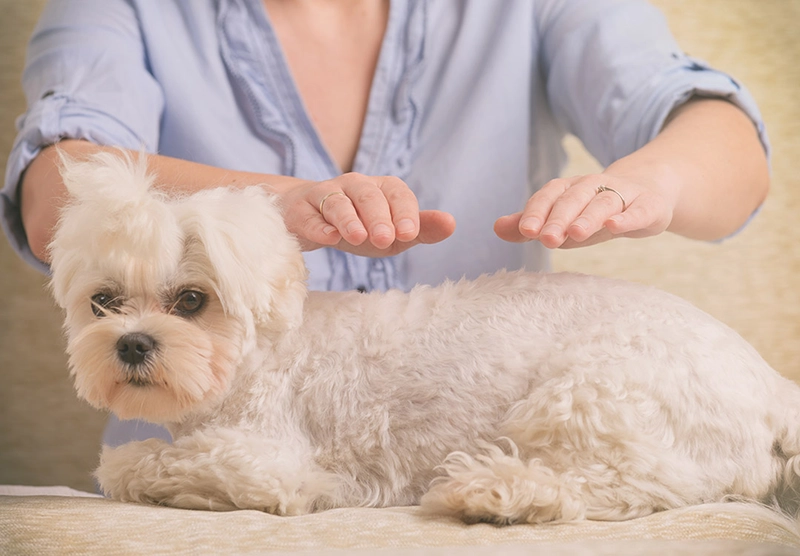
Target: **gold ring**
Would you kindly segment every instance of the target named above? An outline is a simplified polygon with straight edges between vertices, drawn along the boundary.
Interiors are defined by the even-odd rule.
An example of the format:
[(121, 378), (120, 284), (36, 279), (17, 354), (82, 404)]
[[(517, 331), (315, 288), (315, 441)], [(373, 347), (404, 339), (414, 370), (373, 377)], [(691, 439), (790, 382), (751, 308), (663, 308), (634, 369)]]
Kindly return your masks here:
[(341, 191), (335, 191), (325, 195), (321, 200), (319, 204), (319, 213), (322, 214), (325, 201), (330, 197), (334, 195), (346, 195)]
[(623, 196), (616, 190), (612, 188), (602, 185), (600, 185), (596, 190), (597, 194), (607, 191), (615, 193), (619, 197), (622, 202), (623, 207), (622, 212), (626, 211), (627, 206), (626, 202)]

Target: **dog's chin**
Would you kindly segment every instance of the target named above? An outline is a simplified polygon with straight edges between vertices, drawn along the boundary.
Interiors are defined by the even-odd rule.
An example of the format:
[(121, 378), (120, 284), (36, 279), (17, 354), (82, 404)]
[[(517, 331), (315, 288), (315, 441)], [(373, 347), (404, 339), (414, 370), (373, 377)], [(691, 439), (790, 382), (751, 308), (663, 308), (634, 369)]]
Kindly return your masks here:
[(96, 408), (109, 410), (122, 419), (141, 419), (157, 423), (177, 422), (212, 405), (226, 393), (238, 362), (239, 349), (229, 338), (205, 331), (193, 326), (173, 325), (167, 320), (159, 321), (158, 325), (147, 329), (156, 340), (156, 348), (143, 363), (137, 366), (128, 365), (119, 359), (115, 345), (123, 330), (111, 319), (105, 319), (85, 328), (69, 342), (70, 365), (78, 394)]
[(141, 419), (152, 422), (160, 423), (180, 422), (190, 413), (201, 411), (205, 404), (210, 404), (215, 398), (215, 391), (209, 390), (200, 398), (189, 396), (172, 388), (167, 384), (134, 380), (113, 384), (107, 393), (108, 405), (106, 409), (110, 410), (121, 419)]

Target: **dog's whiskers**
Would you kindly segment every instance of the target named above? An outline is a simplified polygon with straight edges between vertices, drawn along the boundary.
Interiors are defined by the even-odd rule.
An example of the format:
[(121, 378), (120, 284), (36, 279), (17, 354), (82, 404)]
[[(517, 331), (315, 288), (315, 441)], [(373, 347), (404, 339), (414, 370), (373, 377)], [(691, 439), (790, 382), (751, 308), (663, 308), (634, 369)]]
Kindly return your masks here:
[(152, 364), (146, 363), (145, 364), (137, 366), (128, 365), (126, 369), (126, 382), (132, 385), (141, 387), (153, 385), (152, 375), (154, 374)]

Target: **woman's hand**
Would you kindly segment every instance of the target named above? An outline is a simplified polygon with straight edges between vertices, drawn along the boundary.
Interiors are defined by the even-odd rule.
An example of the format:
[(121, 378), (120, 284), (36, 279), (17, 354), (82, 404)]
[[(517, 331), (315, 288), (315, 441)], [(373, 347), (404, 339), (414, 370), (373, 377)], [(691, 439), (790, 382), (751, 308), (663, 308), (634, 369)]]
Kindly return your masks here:
[[(313, 182), (287, 176), (234, 171), (160, 155), (147, 155), (149, 171), (158, 176), (159, 188), (169, 194), (183, 195), (215, 187), (242, 187), (267, 183), (264, 187), (279, 197), (288, 229), (298, 237), (304, 251), (326, 246), (334, 247), (359, 255), (378, 257), (395, 255), (419, 243), (436, 243), (449, 237), (456, 227), (452, 215), (439, 211), (420, 211), (415, 196), (402, 180), (392, 177), (374, 177), (351, 173), (321, 182)], [(68, 194), (60, 176), (57, 150), (51, 146), (46, 148), (33, 160), (24, 174), (21, 193), (21, 214), (32, 253), (44, 262), (48, 261), (48, 246), (58, 219), (58, 207), (66, 201)], [(117, 148), (99, 146), (83, 140), (62, 140), (58, 147), (69, 156), (79, 158), (104, 151), (118, 154)], [(129, 151), (134, 158), (139, 152)]]
[(308, 181), (274, 188), (281, 199), (284, 216), (288, 229), (298, 237), (304, 251), (325, 247), (334, 247), (354, 254), (373, 257), (392, 256), (420, 243), (436, 243), (449, 237), (455, 229), (455, 221), (449, 213), (438, 211), (420, 211), (416, 197), (403, 181), (395, 177), (378, 177), (349, 173), (321, 182)]
[[(643, 147), (611, 164), (603, 173), (551, 181), (531, 197), (522, 212), (500, 218), (495, 224), (495, 233), (507, 241), (521, 242), (536, 239), (549, 248), (592, 245), (615, 237), (643, 237), (655, 235), (667, 230), (693, 239), (716, 240), (735, 234), (763, 201), (769, 188), (769, 175), (767, 159), (756, 129), (749, 117), (737, 107), (725, 100), (695, 97), (673, 110), (659, 134)], [(601, 186), (613, 190), (599, 190)]]
[(568, 248), (591, 245), (617, 237), (643, 237), (656, 235), (666, 230), (672, 220), (677, 194), (654, 185), (607, 171), (603, 173), (551, 180), (531, 197), (522, 212), (502, 217), (495, 222), (495, 232), (502, 239), (513, 242), (538, 240), (548, 248)]

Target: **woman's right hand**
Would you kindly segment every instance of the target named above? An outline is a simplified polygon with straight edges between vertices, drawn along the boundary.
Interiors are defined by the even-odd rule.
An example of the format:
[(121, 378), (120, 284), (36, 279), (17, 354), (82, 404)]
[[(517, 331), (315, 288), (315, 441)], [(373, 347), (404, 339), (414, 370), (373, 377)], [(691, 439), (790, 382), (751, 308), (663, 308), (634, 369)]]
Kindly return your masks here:
[[(169, 194), (189, 194), (204, 189), (223, 186), (244, 187), (260, 183), (279, 197), (287, 228), (299, 238), (303, 250), (311, 250), (326, 246), (333, 247), (359, 255), (378, 257), (395, 255), (419, 243), (436, 243), (449, 237), (456, 227), (451, 214), (439, 211), (420, 211), (415, 195), (402, 180), (394, 177), (376, 177), (350, 173), (320, 182), (306, 181), (294, 177), (234, 171), (160, 155), (147, 155), (150, 172), (156, 175), (157, 186)], [(68, 194), (60, 176), (57, 151), (52, 145), (43, 149), (31, 163), (23, 176), (21, 192), (21, 216), (32, 253), (43, 262), (48, 262), (48, 246), (58, 219), (58, 208), (66, 201)], [(119, 152), (117, 148), (100, 146), (86, 141), (65, 139), (59, 143), (59, 149), (69, 156), (80, 158), (102, 151)], [(134, 158), (141, 154), (135, 151), (128, 151)]]
[(358, 255), (380, 257), (396, 255), (419, 243), (431, 244), (444, 240), (452, 234), (455, 228), (455, 221), (449, 213), (434, 210), (420, 211), (416, 197), (407, 185), (399, 178), (388, 176), (368, 176), (356, 173), (348, 173), (329, 180), (297, 182), (270, 188), (279, 196), (287, 228), (300, 239), (302, 249), (308, 251), (323, 247), (332, 247)]

